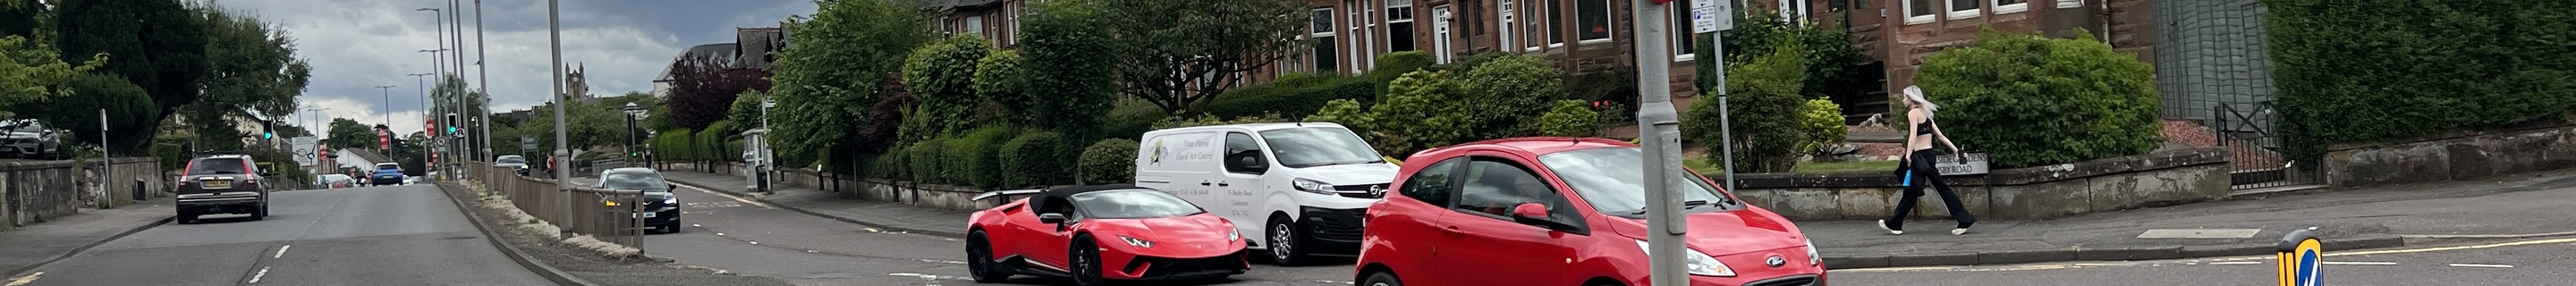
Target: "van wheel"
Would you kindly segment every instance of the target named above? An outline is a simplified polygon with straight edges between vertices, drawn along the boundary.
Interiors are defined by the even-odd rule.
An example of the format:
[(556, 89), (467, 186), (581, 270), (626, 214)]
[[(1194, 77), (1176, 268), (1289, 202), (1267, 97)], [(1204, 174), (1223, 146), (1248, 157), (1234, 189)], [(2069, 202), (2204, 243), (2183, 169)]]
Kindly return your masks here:
[(1385, 272), (1381, 271), (1370, 274), (1362, 281), (1357, 285), (1364, 286), (1401, 286), (1404, 284), (1391, 272)]
[(1298, 248), (1303, 244), (1302, 229), (1296, 221), (1287, 217), (1273, 215), (1265, 229), (1265, 237), (1274, 262), (1279, 266), (1290, 267), (1308, 264), (1314, 259), (1309, 256), (1309, 250)]

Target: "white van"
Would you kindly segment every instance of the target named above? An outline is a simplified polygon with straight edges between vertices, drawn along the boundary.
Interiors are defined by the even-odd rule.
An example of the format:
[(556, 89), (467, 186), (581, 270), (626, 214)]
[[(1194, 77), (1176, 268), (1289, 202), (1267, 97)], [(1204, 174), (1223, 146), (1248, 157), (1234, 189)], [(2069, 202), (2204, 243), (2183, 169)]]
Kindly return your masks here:
[(1268, 249), (1281, 265), (1294, 265), (1309, 261), (1312, 255), (1355, 255), (1363, 229), (1361, 222), (1366, 207), (1382, 198), (1398, 169), (1349, 129), (1334, 123), (1309, 122), (1224, 125), (1165, 129), (1144, 133), (1136, 160), (1136, 185), (1172, 193), (1232, 221), (1245, 236), (1258, 238), (1250, 241), (1252, 249)]

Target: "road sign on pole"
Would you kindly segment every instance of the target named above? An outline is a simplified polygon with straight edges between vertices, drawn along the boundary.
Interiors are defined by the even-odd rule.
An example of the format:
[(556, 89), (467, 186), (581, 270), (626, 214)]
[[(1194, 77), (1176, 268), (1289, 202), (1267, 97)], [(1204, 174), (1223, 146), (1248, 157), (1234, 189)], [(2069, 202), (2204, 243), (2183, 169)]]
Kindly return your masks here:
[(1694, 33), (1712, 33), (1732, 29), (1732, 16), (1731, 8), (1722, 1), (1697, 1), (1692, 3), (1692, 25)]
[(290, 139), (293, 159), (301, 166), (309, 167), (319, 164), (318, 149), (319, 138), (310, 136), (305, 136), (301, 137), (295, 137)]

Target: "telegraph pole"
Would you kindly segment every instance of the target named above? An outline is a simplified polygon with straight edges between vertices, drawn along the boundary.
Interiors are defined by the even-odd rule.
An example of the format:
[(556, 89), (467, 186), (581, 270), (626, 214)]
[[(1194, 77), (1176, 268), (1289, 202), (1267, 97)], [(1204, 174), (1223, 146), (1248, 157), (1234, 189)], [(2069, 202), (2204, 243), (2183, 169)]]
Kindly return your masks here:
[[(481, 152), (477, 155), (478, 159), (490, 160), (493, 156), (490, 141), (491, 134), (489, 128), (491, 121), (489, 120), (490, 108), (488, 100), (488, 66), (484, 63), (487, 58), (484, 51), (483, 16), (480, 7), (482, 0), (474, 0), (477, 27), (476, 58), (475, 65), (478, 71), (477, 93), (487, 98), (482, 102), (475, 102), (483, 106), (476, 111), (479, 118), (478, 133), (482, 134), (480, 141)], [(490, 180), (498, 174), (487, 173), (484, 180)], [(485, 172), (493, 172), (488, 167)]]
[[(1644, 155), (1648, 232), (1646, 252), (1649, 256), (1651, 286), (1686, 286), (1689, 282), (1683, 254), (1688, 252), (1682, 239), (1687, 232), (1686, 218), (1680, 215), (1682, 195), (1678, 188), (1687, 177), (1681, 169), (1681, 138), (1678, 115), (1672, 104), (1668, 83), (1672, 53), (1668, 44), (1674, 26), (1667, 22), (1671, 0), (1632, 0), (1633, 29), (1636, 33), (1640, 100), (1638, 120)], [(1693, 13), (1693, 31), (1700, 32), (1724, 29), (1701, 17), (1725, 17), (1726, 13)], [(1722, 7), (1726, 5), (1710, 0), (1701, 0), (1698, 7)], [(1721, 55), (1716, 69), (1724, 69)], [(1729, 149), (1722, 144), (1719, 149)]]

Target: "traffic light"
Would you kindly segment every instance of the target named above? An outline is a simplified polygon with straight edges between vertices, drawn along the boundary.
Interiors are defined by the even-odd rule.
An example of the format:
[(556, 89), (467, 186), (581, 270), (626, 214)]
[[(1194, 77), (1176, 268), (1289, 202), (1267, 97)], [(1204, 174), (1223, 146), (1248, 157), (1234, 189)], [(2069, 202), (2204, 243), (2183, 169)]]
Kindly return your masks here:
[(461, 132), (457, 126), (456, 122), (463, 122), (458, 118), (458, 114), (453, 113), (449, 113), (445, 115), (450, 123), (451, 121), (450, 127), (449, 125), (445, 131), (452, 134)]
[(274, 129), (273, 122), (263, 121), (261, 123), (263, 124), (262, 129), (261, 139), (266, 140), (273, 139), (274, 135)]

